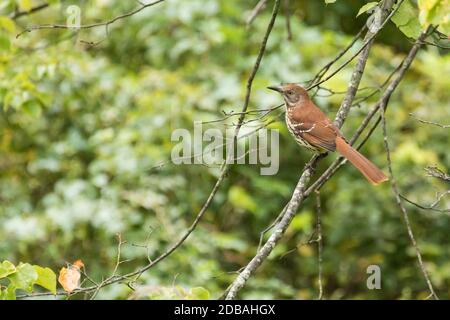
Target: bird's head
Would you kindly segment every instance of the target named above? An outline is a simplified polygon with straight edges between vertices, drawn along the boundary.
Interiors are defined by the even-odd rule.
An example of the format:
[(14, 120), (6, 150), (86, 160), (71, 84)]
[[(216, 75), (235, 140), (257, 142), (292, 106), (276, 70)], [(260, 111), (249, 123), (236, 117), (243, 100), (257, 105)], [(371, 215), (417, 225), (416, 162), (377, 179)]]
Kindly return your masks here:
[(278, 92), (282, 94), (287, 106), (289, 107), (293, 106), (299, 102), (305, 101), (309, 99), (309, 97), (307, 91), (301, 86), (297, 84), (293, 83), (287, 83), (289, 84), (284, 84), (277, 86), (271, 86), (267, 87), (267, 88)]

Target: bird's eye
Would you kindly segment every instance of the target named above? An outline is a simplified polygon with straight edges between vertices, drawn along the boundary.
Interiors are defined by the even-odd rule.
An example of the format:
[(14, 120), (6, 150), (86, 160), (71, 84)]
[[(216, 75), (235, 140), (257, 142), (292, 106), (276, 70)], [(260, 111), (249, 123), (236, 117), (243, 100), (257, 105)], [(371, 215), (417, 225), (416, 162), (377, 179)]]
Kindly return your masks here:
[(289, 95), (292, 95), (294, 93), (292, 92), (294, 91), (291, 90), (287, 91), (288, 96)]

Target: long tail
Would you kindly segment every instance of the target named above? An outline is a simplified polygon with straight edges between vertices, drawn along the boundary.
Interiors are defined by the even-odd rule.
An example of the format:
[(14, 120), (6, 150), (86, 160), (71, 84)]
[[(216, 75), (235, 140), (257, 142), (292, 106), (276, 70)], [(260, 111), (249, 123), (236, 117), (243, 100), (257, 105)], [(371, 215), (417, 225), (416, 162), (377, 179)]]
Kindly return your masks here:
[(382, 171), (360, 153), (349, 145), (342, 137), (336, 137), (336, 150), (356, 167), (367, 179), (371, 183), (375, 185), (383, 182), (389, 180)]

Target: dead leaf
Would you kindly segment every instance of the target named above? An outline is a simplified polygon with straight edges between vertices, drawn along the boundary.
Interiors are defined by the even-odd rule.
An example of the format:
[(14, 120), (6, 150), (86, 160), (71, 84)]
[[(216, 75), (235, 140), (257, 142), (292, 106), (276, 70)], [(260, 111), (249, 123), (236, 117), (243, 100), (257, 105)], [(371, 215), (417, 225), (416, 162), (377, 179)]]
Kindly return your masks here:
[(58, 281), (66, 292), (70, 293), (74, 291), (75, 289), (79, 288), (81, 275), (80, 270), (84, 265), (82, 261), (80, 260), (76, 260), (73, 264), (68, 266), (67, 268), (63, 267), (60, 271), (58, 279)]

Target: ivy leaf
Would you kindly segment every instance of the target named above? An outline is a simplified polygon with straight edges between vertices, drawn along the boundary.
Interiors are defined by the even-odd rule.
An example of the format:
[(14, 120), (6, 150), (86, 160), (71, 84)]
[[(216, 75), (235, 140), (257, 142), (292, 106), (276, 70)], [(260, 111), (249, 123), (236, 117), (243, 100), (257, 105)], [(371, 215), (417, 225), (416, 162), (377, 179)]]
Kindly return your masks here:
[(16, 267), (10, 261), (6, 260), (0, 264), (0, 279), (5, 277), (16, 272)]
[(49, 268), (44, 268), (37, 265), (33, 266), (38, 276), (38, 277), (35, 283), (36, 284), (42, 287), (47, 289), (54, 294), (56, 294), (56, 274)]
[(22, 289), (28, 292), (32, 292), (33, 286), (37, 279), (38, 279), (38, 275), (36, 271), (33, 266), (27, 263), (21, 263), (16, 267), (17, 272), (16, 272), (9, 277), (12, 286), (18, 289)]
[(417, 8), (409, 1), (404, 1), (397, 12), (393, 16), (391, 20), (396, 24), (400, 31), (410, 38), (417, 38), (420, 34), (422, 30), (418, 17), (419, 13)]
[(357, 15), (355, 16), (357, 17), (362, 14), (368, 11), (374, 7), (378, 5), (378, 2), (370, 2), (366, 4), (360, 8)]

